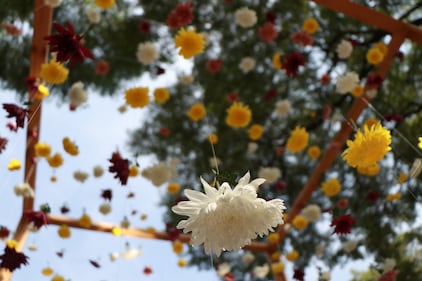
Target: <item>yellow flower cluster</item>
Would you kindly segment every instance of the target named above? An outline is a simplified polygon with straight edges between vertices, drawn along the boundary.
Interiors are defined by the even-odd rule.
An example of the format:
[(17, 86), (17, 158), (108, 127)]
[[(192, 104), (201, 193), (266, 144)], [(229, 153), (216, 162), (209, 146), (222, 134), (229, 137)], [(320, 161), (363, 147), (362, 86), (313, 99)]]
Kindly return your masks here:
[(170, 96), (169, 92), (167, 88), (156, 88), (153, 93), (155, 102), (159, 104), (163, 104), (167, 102), (170, 98)]
[(250, 140), (254, 141), (259, 140), (262, 136), (264, 131), (264, 127), (263, 126), (258, 124), (253, 124), (248, 130), (248, 135)]
[(313, 18), (308, 18), (303, 22), (302, 29), (304, 31), (311, 35), (315, 33), (318, 30), (319, 26), (318, 22)]
[(177, 194), (179, 192), (180, 188), (180, 184), (176, 183), (169, 183), (169, 185), (167, 187), (167, 191), (171, 194)]
[(292, 225), (298, 230), (302, 230), (306, 228), (308, 226), (309, 222), (305, 217), (301, 215), (296, 215), (298, 216), (295, 216), (292, 222)]
[(337, 195), (341, 190), (341, 185), (337, 178), (332, 178), (322, 183), (322, 190), (326, 196), (331, 197)]
[(69, 72), (69, 70), (63, 66), (64, 65), (54, 60), (50, 60), (50, 62), (49, 63), (45, 63), (41, 65), (41, 70), (39, 76), (46, 82), (50, 84), (58, 85), (63, 83), (67, 80)]
[(194, 56), (203, 52), (205, 47), (205, 40), (202, 34), (198, 33), (194, 30), (186, 30), (183, 28), (181, 28), (175, 37), (174, 41), (176, 48), (180, 47), (179, 54), (183, 56), (186, 59), (190, 58)]
[(65, 151), (66, 152), (71, 155), (74, 156), (78, 155), (79, 153), (78, 147), (77, 147), (75, 143), (71, 141), (68, 137), (64, 137), (62, 141), (63, 147)]
[(192, 121), (197, 122), (204, 118), (206, 114), (206, 110), (204, 105), (201, 103), (194, 103), (189, 109), (187, 113), (188, 116)]
[(317, 159), (321, 155), (321, 151), (319, 147), (315, 145), (308, 147), (307, 153), (308, 157), (312, 159)]
[(292, 131), (290, 136), (287, 141), (286, 147), (290, 152), (295, 153), (302, 151), (308, 144), (309, 138), (309, 133), (305, 130), (307, 129), (299, 126), (296, 126), (294, 130)]
[(125, 93), (126, 103), (133, 108), (140, 108), (144, 107), (148, 105), (150, 101), (149, 94), (148, 96), (149, 89), (145, 87), (134, 87), (136, 88), (131, 88), (125, 91)]
[(227, 113), (225, 121), (227, 125), (233, 128), (243, 128), (247, 126), (250, 122), (252, 117), (252, 113), (249, 107), (240, 102), (235, 102), (227, 109)]
[(50, 166), (50, 167), (55, 168), (59, 167), (63, 164), (64, 160), (60, 153), (55, 153), (54, 155), (50, 156), (47, 157), (47, 161)]
[(20, 161), (16, 159), (13, 159), (9, 162), (8, 166), (8, 170), (11, 171), (19, 170), (21, 167), (21, 163)]

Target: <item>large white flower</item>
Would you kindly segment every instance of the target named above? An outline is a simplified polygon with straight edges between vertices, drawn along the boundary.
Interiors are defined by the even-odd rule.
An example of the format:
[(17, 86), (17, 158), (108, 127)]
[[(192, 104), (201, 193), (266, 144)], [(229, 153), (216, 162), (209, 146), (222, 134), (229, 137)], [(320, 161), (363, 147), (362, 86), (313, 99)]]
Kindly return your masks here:
[(151, 63), (158, 59), (159, 55), (158, 49), (157, 48), (155, 44), (151, 42), (144, 42), (146, 43), (141, 43), (138, 45), (138, 49), (136, 54), (138, 61), (146, 65)]
[(349, 72), (342, 76), (338, 77), (336, 83), (336, 92), (340, 93), (341, 94), (345, 94), (352, 91), (358, 84), (359, 82), (359, 77), (357, 73), (353, 72)]
[(182, 229), (185, 233), (192, 232), (190, 243), (195, 246), (204, 245), (206, 254), (213, 253), (219, 256), (222, 250), (237, 250), (249, 243), (256, 237), (265, 235), (278, 225), (283, 223), (282, 213), (285, 208), (283, 201), (280, 199), (275, 199), (268, 201), (257, 197), (257, 188), (266, 180), (258, 178), (249, 183), (250, 175), (248, 171), (241, 179), (232, 191), (229, 184), (225, 182), (217, 188), (211, 187), (206, 181), (201, 178), (205, 193), (189, 189), (184, 190), (185, 195), (191, 201), (182, 201), (172, 208), (172, 211), (180, 215), (188, 216), (189, 218), (178, 223), (177, 228)]

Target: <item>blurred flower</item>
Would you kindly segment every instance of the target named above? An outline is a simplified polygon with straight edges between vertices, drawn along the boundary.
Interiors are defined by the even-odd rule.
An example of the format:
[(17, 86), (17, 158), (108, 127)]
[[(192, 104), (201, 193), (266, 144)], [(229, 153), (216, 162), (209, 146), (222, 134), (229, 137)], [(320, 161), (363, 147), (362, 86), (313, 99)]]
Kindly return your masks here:
[(397, 263), (395, 259), (393, 258), (387, 258), (382, 265), (383, 272), (384, 274), (389, 272), (393, 270), (395, 267)]
[(155, 44), (151, 42), (145, 42), (143, 43), (139, 43), (136, 55), (139, 62), (140, 62), (146, 65), (150, 64), (158, 59), (159, 55), (158, 49), (157, 48)]
[(305, 31), (299, 31), (301, 32), (297, 32), (290, 35), (290, 37), (294, 43), (300, 46), (309, 46), (313, 44), (314, 43), (314, 39), (310, 36), (310, 34)]
[(27, 183), (23, 183), (15, 185), (14, 190), (15, 194), (18, 196), (28, 197), (32, 197), (34, 196), (34, 192), (31, 186)]
[(185, 194), (190, 201), (182, 201), (171, 209), (177, 214), (189, 216), (189, 218), (178, 223), (177, 228), (184, 229), (184, 233), (192, 232), (191, 244), (195, 246), (204, 244), (206, 254), (213, 253), (219, 256), (222, 250), (237, 250), (249, 243), (258, 235), (261, 236), (265, 235), (276, 226), (283, 223), (282, 213), (285, 208), (282, 200), (278, 199), (267, 201), (257, 197), (257, 187), (266, 180), (258, 178), (249, 183), (250, 176), (247, 172), (239, 181), (233, 190), (226, 181), (218, 187), (218, 189), (211, 187), (206, 181), (201, 178), (202, 184), (205, 190), (205, 194), (196, 190), (185, 189)]
[(384, 78), (380, 75), (376, 73), (369, 73), (366, 78), (366, 83), (365, 85), (367, 89), (377, 89), (382, 85)]
[(28, 110), (18, 106), (14, 104), (7, 103), (3, 103), (2, 105), (3, 109), (9, 114), (5, 117), (8, 118), (15, 118), (16, 125), (21, 128), (24, 128), (25, 122), (25, 118), (26, 118), (28, 114)]
[(308, 147), (307, 153), (308, 157), (312, 159), (317, 159), (321, 155), (321, 151), (319, 147), (315, 145)]
[(104, 172), (104, 169), (100, 166), (95, 166), (93, 169), (93, 173), (94, 177), (98, 177), (97, 178), (102, 176)]
[(10, 230), (7, 227), (0, 225), (0, 240), (6, 239), (9, 235), (10, 234)]
[(351, 231), (352, 224), (356, 221), (356, 219), (349, 215), (342, 215), (342, 216), (335, 218), (334, 217), (330, 226), (334, 226), (333, 234), (338, 234), (342, 235), (345, 234), (349, 234)]
[(161, 162), (157, 164), (151, 166), (142, 170), (141, 175), (146, 178), (150, 180), (153, 184), (154, 186), (158, 187), (162, 185), (163, 183), (168, 182), (176, 178), (177, 174), (177, 171), (176, 166), (177, 162), (173, 160), (168, 164), (164, 162)]
[(309, 18), (304, 21), (302, 26), (302, 30), (312, 35), (313, 34), (318, 30), (319, 26), (318, 22), (313, 18)]
[(270, 272), (270, 268), (268, 264), (265, 264), (261, 266), (255, 266), (253, 270), (254, 274), (257, 278), (265, 278), (268, 274)]
[(131, 88), (125, 91), (125, 95), (126, 103), (127, 104), (133, 108), (141, 108), (146, 106), (149, 104), (150, 100), (148, 93), (149, 89), (145, 87), (134, 87), (136, 88)]
[(180, 47), (179, 54), (183, 56), (186, 59), (190, 58), (194, 56), (203, 52), (205, 47), (205, 40), (202, 34), (198, 33), (194, 30), (186, 30), (182, 27), (178, 32), (174, 39), (175, 47), (178, 48)]
[(119, 152), (118, 151), (112, 153), (111, 159), (107, 160), (113, 165), (108, 168), (109, 172), (114, 173), (116, 173), (115, 174), (114, 178), (118, 178), (120, 182), (123, 186), (127, 184), (127, 180), (130, 172), (129, 169), (129, 161), (126, 159), (122, 158)]
[(166, 102), (170, 99), (170, 95), (169, 92), (167, 88), (156, 88), (153, 93), (155, 102), (161, 104), (167, 103)]
[(287, 141), (286, 146), (289, 151), (293, 153), (296, 153), (301, 151), (308, 145), (309, 139), (309, 134), (304, 127), (296, 126), (294, 130), (292, 131), (290, 136)]
[(321, 275), (321, 281), (330, 281), (331, 277), (331, 273), (327, 271), (326, 272), (322, 272)]
[(167, 187), (167, 191), (171, 194), (177, 194), (180, 190), (180, 184), (176, 183), (169, 183)]
[(82, 183), (87, 179), (89, 175), (85, 172), (81, 171), (75, 171), (73, 174), (74, 179)]
[(242, 7), (235, 11), (235, 20), (236, 24), (244, 28), (248, 28), (251, 27), (256, 24), (257, 20), (256, 12), (255, 11), (250, 9), (247, 7)]
[(179, 267), (183, 267), (187, 266), (188, 263), (186, 259), (180, 258), (182, 259), (179, 259), (177, 264), (178, 264)]
[(78, 222), (79, 226), (80, 226), (84, 228), (90, 228), (92, 224), (92, 221), (89, 215), (85, 214), (84, 214), (79, 218)]
[(336, 207), (342, 209), (346, 209), (349, 205), (349, 200), (346, 198), (342, 198), (338, 200), (337, 199), (336, 206)]
[(273, 55), (272, 60), (272, 64), (274, 68), (278, 69), (282, 69), (282, 63), (281, 58), (283, 55), (283, 53), (279, 52), (277, 52)]
[(326, 196), (331, 197), (337, 195), (341, 190), (341, 185), (337, 178), (331, 178), (322, 183), (322, 190)]
[(269, 90), (265, 93), (264, 100), (267, 102), (269, 102), (273, 100), (277, 95), (277, 90), (275, 89), (271, 89)]
[(227, 110), (227, 114), (226, 116), (225, 123), (229, 126), (233, 128), (243, 128), (247, 126), (250, 122), (252, 117), (252, 113), (249, 107), (240, 102), (234, 102)]
[(261, 39), (262, 40), (266, 43), (268, 44), (275, 40), (275, 39), (278, 35), (277, 31), (274, 24), (270, 23), (271, 22), (266, 22), (265, 24), (258, 29), (258, 34)]
[(318, 205), (314, 204), (311, 204), (307, 206), (301, 211), (301, 215), (305, 217), (309, 222), (314, 222), (318, 220), (321, 216), (321, 209)]
[(59, 167), (63, 164), (64, 160), (61, 154), (59, 153), (55, 153), (54, 155), (50, 156), (47, 157), (47, 161), (50, 167), (54, 168), (58, 168)]
[(265, 183), (268, 184), (272, 184), (276, 182), (281, 176), (281, 170), (277, 167), (261, 167), (258, 172), (258, 177), (261, 178), (265, 179)]
[(6, 150), (6, 146), (8, 142), (8, 140), (6, 138), (0, 137), (0, 154), (5, 148)]
[(191, 106), (187, 113), (188, 116), (192, 121), (197, 122), (204, 118), (206, 114), (206, 110), (203, 104), (201, 103), (196, 103), (192, 105)]
[(17, 269), (18, 269), (23, 265), (27, 265), (28, 263), (28, 257), (22, 253), (16, 251), (15, 247), (15, 243), (7, 243), (6, 241), (6, 247), (5, 247), (3, 255), (0, 255), (0, 268), (6, 269), (12, 272)]
[(337, 77), (336, 86), (336, 92), (337, 92), (341, 94), (345, 94), (349, 92), (352, 92), (355, 87), (359, 84), (359, 77), (357, 73), (353, 72), (349, 72), (345, 74), (345, 75)]
[(129, 177), (134, 177), (138, 176), (139, 171), (137, 166), (135, 165), (131, 165), (129, 168)]
[(359, 84), (357, 84), (353, 89), (351, 92), (352, 95), (357, 98), (362, 96), (364, 93), (364, 87), (363, 87)]
[(326, 73), (322, 75), (320, 79), (320, 83), (323, 85), (327, 85), (330, 84), (331, 80), (331, 78), (329, 74), (327, 73)]
[(249, 142), (248, 144), (247, 151), (250, 155), (251, 154), (255, 153), (258, 148), (258, 144), (255, 142)]
[(86, 14), (88, 19), (90, 23), (96, 24), (100, 22), (101, 20), (101, 15), (100, 10), (94, 7), (88, 7), (86, 11)]
[(110, 213), (111, 211), (111, 207), (110, 203), (102, 203), (99, 207), (99, 212), (104, 215), (106, 215)]
[(250, 140), (255, 141), (261, 138), (263, 134), (264, 130), (264, 127), (262, 125), (258, 124), (253, 124), (248, 130), (248, 135)]
[(47, 97), (49, 96), (49, 88), (48, 88), (42, 84), (38, 85), (36, 92), (35, 90), (34, 98), (37, 100), (42, 100)]
[(298, 75), (299, 71), (299, 67), (305, 65), (305, 58), (301, 53), (294, 51), (285, 57), (284, 64), (283, 68), (284, 68), (288, 77), (295, 77)]
[(350, 240), (346, 242), (343, 245), (343, 250), (348, 253), (349, 253), (356, 249), (357, 245), (358, 245), (358, 241), (354, 240)]
[(84, 88), (84, 84), (82, 82), (78, 81), (78, 82), (73, 83), (69, 91), (68, 95), (71, 108), (73, 108), (74, 109), (83, 104), (88, 100), (88, 95)]
[(375, 163), (371, 165), (366, 167), (362, 166), (358, 166), (357, 168), (357, 172), (360, 174), (368, 176), (374, 176), (378, 174), (381, 168), (379, 164), (377, 163)]
[(95, 0), (95, 4), (101, 8), (105, 10), (109, 9), (110, 8), (115, 5), (115, 0)]
[(296, 261), (299, 257), (299, 252), (295, 250), (294, 250), (290, 251), (290, 252), (286, 254), (286, 258), (287, 260), (292, 262)]
[(305, 273), (303, 270), (299, 269), (294, 269), (293, 279), (300, 281), (304, 281), (304, 277)]
[(51, 267), (45, 267), (47, 268), (43, 268), (41, 272), (43, 274), (41, 275), (48, 276), (52, 275), (54, 271), (53, 270)]
[(303, 215), (296, 215), (292, 221), (292, 225), (298, 230), (302, 230), (306, 228), (308, 226), (309, 222)]
[(368, 63), (376, 65), (382, 62), (384, 58), (384, 54), (378, 48), (374, 47), (368, 50), (366, 54), (366, 58)]
[(353, 46), (349, 40), (345, 40), (343, 39), (337, 46), (336, 50), (337, 54), (340, 59), (345, 59), (349, 58), (353, 51)]
[(71, 231), (69, 227), (70, 226), (68, 226), (64, 224), (59, 227), (58, 232), (59, 237), (64, 238), (69, 238), (71, 235)]
[(160, 127), (159, 131), (159, 135), (165, 137), (170, 136), (171, 132), (171, 130), (169, 128), (165, 127)]
[(66, 152), (71, 155), (74, 156), (78, 155), (79, 153), (78, 147), (77, 147), (75, 143), (71, 141), (68, 137), (64, 137), (62, 141), (63, 147), (65, 151)]
[(383, 274), (377, 281), (395, 281), (397, 276), (398, 272), (397, 270), (392, 270), (388, 272)]
[(275, 274), (279, 273), (284, 272), (285, 265), (283, 264), (285, 263), (279, 262), (275, 262), (277, 263), (272, 263), (271, 266), (272, 272)]
[(56, 274), (56, 275), (52, 277), (51, 281), (65, 281), (65, 278), (63, 276), (59, 275)]
[(255, 255), (249, 252), (247, 252), (243, 254), (241, 258), (243, 264), (247, 265), (247, 266), (252, 263), (255, 259)]
[(229, 265), (227, 262), (222, 262), (224, 263), (219, 264), (217, 268), (217, 275), (221, 277), (222, 277), (228, 273), (230, 273), (231, 269), (230, 263)]
[(141, 21), (138, 26), (139, 31), (143, 34), (149, 34), (150, 32), (151, 26), (150, 22), (146, 21)]
[(23, 214), (23, 217), (27, 220), (37, 229), (38, 229), (44, 225), (50, 224), (48, 219), (47, 214), (42, 211), (37, 211), (25, 210)]
[(9, 171), (13, 171), (20, 170), (21, 166), (21, 162), (20, 161), (16, 159), (13, 159), (9, 161), (8, 165), (8, 169)]
[(278, 101), (275, 105), (275, 111), (276, 115), (280, 117), (284, 117), (287, 116), (291, 109), (291, 104), (289, 100), (286, 99)]
[(210, 73), (214, 74), (218, 72), (221, 68), (223, 64), (223, 62), (219, 59), (209, 59), (206, 64), (206, 68)]
[(208, 135), (207, 140), (212, 144), (217, 144), (218, 142), (218, 135), (214, 133), (212, 133)]
[(22, 30), (16, 26), (12, 24), (4, 22), (0, 24), (1, 27), (5, 29), (8, 34), (14, 36), (18, 36), (22, 34)]
[(185, 2), (187, 3), (179, 3), (169, 14), (166, 22), (169, 27), (174, 29), (178, 28), (182, 26), (188, 25), (192, 22), (194, 17), (193, 14), (193, 7), (192, 7), (190, 2)]
[(179, 77), (179, 79), (181, 82), (182, 83), (186, 85), (193, 83), (194, 79), (193, 76), (189, 75), (183, 75)]
[(96, 62), (95, 67), (95, 73), (98, 75), (107, 75), (109, 73), (110, 69), (109, 63), (105, 60), (100, 60)]
[(390, 202), (401, 199), (402, 196), (400, 192), (395, 192), (397, 193), (389, 194), (387, 195), (386, 200)]
[(242, 71), (242, 72), (246, 74), (247, 73), (251, 71), (255, 68), (256, 64), (256, 62), (254, 58), (250, 57), (243, 57), (240, 62), (238, 66)]

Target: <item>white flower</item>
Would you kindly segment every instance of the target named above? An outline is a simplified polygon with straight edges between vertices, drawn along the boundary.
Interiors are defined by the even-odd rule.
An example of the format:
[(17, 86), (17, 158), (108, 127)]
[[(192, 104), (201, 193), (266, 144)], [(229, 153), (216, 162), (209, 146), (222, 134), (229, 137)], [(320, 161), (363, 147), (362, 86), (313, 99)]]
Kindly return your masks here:
[(219, 264), (217, 269), (217, 273), (219, 276), (223, 276), (230, 272), (231, 270), (231, 266), (226, 262)]
[(165, 183), (170, 181), (176, 177), (177, 175), (176, 163), (171, 163), (169, 164), (162, 162), (159, 163), (154, 165), (143, 170), (142, 169), (141, 175), (146, 178), (150, 180), (153, 184), (154, 186), (158, 187)]
[(193, 76), (189, 75), (183, 75), (179, 77), (180, 82), (183, 84), (188, 85), (188, 84), (192, 84), (194, 80)]
[(211, 187), (206, 181), (201, 178), (205, 193), (189, 189), (184, 190), (185, 195), (191, 201), (182, 201), (172, 208), (173, 212), (180, 215), (188, 216), (189, 218), (178, 223), (177, 228), (182, 229), (185, 233), (192, 232), (190, 243), (195, 246), (203, 244), (207, 254), (214, 253), (219, 256), (222, 250), (237, 250), (249, 243), (256, 237), (265, 235), (278, 225), (283, 223), (282, 213), (285, 208), (282, 199), (275, 199), (268, 201), (257, 197), (257, 187), (266, 180), (258, 178), (249, 183), (250, 175), (248, 171), (239, 181), (232, 191), (227, 181), (217, 188)]
[(325, 281), (329, 281), (331, 278), (331, 273), (327, 271), (328, 272), (322, 272), (321, 275), (321, 280)]
[(216, 157), (211, 157), (213, 158), (209, 158), (209, 163), (211, 168), (216, 168), (221, 165), (222, 162), (220, 161), (222, 160)]
[(118, 259), (120, 255), (118, 254), (120, 253), (114, 252), (110, 254), (110, 259), (112, 262)]
[(255, 260), (255, 255), (251, 254), (253, 253), (247, 252), (241, 257), (243, 258), (241, 258), (243, 263), (248, 266), (250, 264)]
[(235, 22), (240, 26), (246, 28), (251, 27), (256, 24), (257, 20), (256, 12), (246, 7), (243, 7), (235, 11)]
[(121, 257), (127, 260), (130, 260), (135, 258), (141, 255), (142, 253), (143, 252), (139, 249), (133, 248), (132, 249), (128, 249), (120, 254)]
[(353, 72), (347, 72), (346, 75), (338, 77), (336, 83), (336, 92), (340, 93), (341, 94), (345, 94), (352, 91), (359, 83), (359, 77), (357, 73)]
[(104, 169), (100, 166), (99, 167), (98, 165), (93, 168), (93, 173), (94, 177), (99, 178), (97, 177), (101, 177), (104, 173)]
[(90, 7), (86, 10), (86, 14), (90, 23), (98, 24), (101, 20), (101, 14), (99, 9), (95, 7)]
[(61, 0), (44, 0), (44, 4), (53, 8), (60, 6), (61, 2)]
[(255, 68), (256, 62), (254, 58), (250, 57), (243, 57), (241, 61), (238, 66), (245, 74), (249, 72)]
[(308, 221), (313, 222), (317, 221), (320, 218), (321, 214), (321, 209), (318, 205), (314, 204), (310, 204), (312, 205), (309, 205), (302, 210), (302, 214)]
[(71, 87), (68, 94), (70, 103), (72, 106), (77, 107), (82, 104), (86, 102), (88, 98), (87, 92), (84, 89), (84, 85), (83, 83), (79, 81), (80, 82), (75, 82)]
[(255, 142), (249, 142), (248, 145), (247, 151), (250, 155), (251, 154), (255, 153), (258, 148), (258, 144)]
[(336, 49), (337, 54), (340, 59), (345, 59), (349, 58), (353, 50), (353, 45), (347, 40), (342, 40), (339, 44)]
[(268, 274), (270, 270), (269, 265), (267, 264), (265, 264), (261, 266), (255, 266), (254, 271), (254, 275), (258, 278), (265, 278)]
[(275, 105), (275, 114), (280, 117), (284, 117), (288, 115), (288, 114), (291, 109), (291, 104), (289, 100), (286, 99), (278, 101)]
[(88, 173), (80, 171), (75, 171), (73, 175), (74, 179), (82, 183), (87, 179), (89, 175), (88, 174)]
[(281, 171), (279, 168), (275, 167), (262, 167), (259, 169), (258, 176), (258, 177), (263, 178), (265, 179), (266, 183), (271, 184), (277, 181), (281, 176)]
[(387, 258), (384, 262), (382, 266), (383, 270), (383, 272), (384, 274), (393, 270), (396, 265), (396, 260), (393, 258)]
[(157, 60), (159, 55), (158, 50), (154, 43), (150, 42), (144, 42), (146, 43), (141, 43), (138, 45), (138, 49), (136, 54), (138, 61), (144, 64), (150, 64), (156, 60)]
[(345, 242), (343, 245), (343, 250), (348, 253), (352, 252), (355, 248), (356, 250), (357, 244), (358, 246), (358, 241), (354, 240), (352, 240)]
[(14, 191), (17, 196), (28, 197), (34, 197), (34, 192), (31, 186), (27, 183), (22, 183), (15, 185), (14, 190)]

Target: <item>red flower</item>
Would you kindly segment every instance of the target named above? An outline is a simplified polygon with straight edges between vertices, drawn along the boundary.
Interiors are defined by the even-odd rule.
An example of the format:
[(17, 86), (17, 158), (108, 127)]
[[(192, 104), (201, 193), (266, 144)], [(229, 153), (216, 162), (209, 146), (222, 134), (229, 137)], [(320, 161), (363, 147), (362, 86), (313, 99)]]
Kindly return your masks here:
[(366, 200), (371, 202), (373, 205), (380, 197), (380, 193), (376, 191), (370, 191), (370, 193), (369, 191), (365, 197)]
[(1, 27), (3, 27), (6, 31), (9, 34), (13, 36), (18, 36), (22, 34), (22, 30), (15, 26), (15, 25), (8, 23), (1, 23)]
[(143, 272), (145, 275), (149, 275), (152, 274), (152, 270), (151, 267), (146, 266), (143, 271)]
[(33, 93), (38, 91), (39, 83), (36, 77), (28, 77), (25, 79), (25, 83), (28, 89), (28, 92)]
[(170, 129), (169, 129), (166, 127), (161, 127), (159, 130), (159, 134), (164, 137), (166, 137), (170, 135), (171, 133)]
[(117, 174), (113, 177), (115, 178), (119, 178), (120, 181), (122, 185), (126, 185), (129, 174), (129, 162), (127, 159), (123, 159), (120, 154), (119, 152), (114, 152), (109, 160), (113, 165), (109, 167), (109, 172)]
[(223, 62), (219, 59), (210, 59), (212, 60), (208, 60), (208, 63), (207, 61), (206, 66), (207, 70), (213, 74), (217, 73), (221, 68), (223, 64)]
[(268, 90), (264, 97), (264, 100), (268, 102), (272, 100), (277, 95), (277, 91), (275, 89), (271, 89), (269, 90)]
[(381, 85), (384, 79), (383, 78), (381, 75), (373, 73), (369, 74), (368, 75), (366, 81), (366, 88), (369, 89), (378, 89)]
[(169, 237), (170, 241), (174, 241), (178, 239), (182, 232), (180, 230), (168, 223), (166, 223), (166, 231)]
[(42, 226), (48, 224), (49, 224), (48, 218), (46, 214), (47, 213), (45, 213), (41, 211), (34, 211), (26, 210), (25, 212), (24, 210), (23, 216), (38, 229)]
[(392, 270), (388, 272), (381, 276), (378, 280), (379, 281), (395, 281), (397, 276), (398, 272), (397, 270)]
[(286, 55), (285, 61), (283, 65), (284, 70), (285, 69), (287, 77), (293, 77), (297, 76), (299, 71), (299, 67), (304, 65), (305, 63), (305, 59), (303, 55), (298, 52), (292, 52), (292, 53), (287, 56)]
[(305, 274), (303, 270), (298, 269), (294, 269), (294, 272), (293, 279), (301, 281), (304, 281), (304, 276)]
[(103, 199), (111, 201), (112, 199), (112, 190), (110, 189), (104, 189), (106, 190), (102, 190), (101, 196)]
[(259, 37), (267, 44), (272, 42), (277, 36), (277, 31), (274, 24), (270, 22), (266, 22), (263, 26), (259, 28), (258, 33)]
[(279, 180), (278, 182), (277, 180), (276, 187), (276, 188), (278, 191), (282, 191), (286, 189), (287, 187), (287, 185), (285, 181)]
[(348, 207), (349, 203), (348, 199), (346, 198), (342, 198), (340, 199), (336, 202), (336, 206), (341, 209), (344, 209)]
[(328, 75), (330, 74), (325, 74), (323, 75), (322, 75), (320, 79), (320, 83), (323, 85), (328, 85), (330, 83), (331, 79), (332, 78)]
[(165, 74), (165, 69), (159, 66), (156, 66), (156, 75), (160, 75)]
[(334, 233), (339, 234), (349, 234), (351, 231), (352, 224), (356, 221), (356, 219), (349, 215), (344, 215), (334, 219), (333, 220), (330, 226), (334, 226), (335, 228), (333, 232), (334, 235)]
[(271, 22), (269, 23), (275, 24), (276, 18), (277, 20), (277, 15), (273, 12), (272, 11), (268, 11), (265, 16), (266, 22)]
[(314, 43), (314, 39), (308, 33), (304, 31), (300, 31), (300, 32), (293, 33), (290, 37), (295, 44), (302, 46), (308, 46), (313, 44)]
[(15, 120), (18, 127), (23, 128), (24, 128), (25, 120), (26, 116), (27, 118), (28, 110), (25, 109), (18, 106), (14, 104), (10, 104), (4, 103), (2, 108), (6, 110), (8, 114), (6, 117), (9, 118), (13, 118), (17, 119)]
[(68, 207), (65, 205), (63, 205), (60, 209), (61, 214), (65, 214), (69, 212), (70, 211), (69, 207)]
[(234, 275), (232, 272), (229, 272), (225, 274), (224, 277), (224, 281), (233, 281), (235, 280)]
[(227, 99), (228, 102), (231, 103), (238, 101), (239, 101), (239, 97), (237, 92), (235, 91), (233, 91), (229, 93), (226, 99)]
[(171, 28), (177, 28), (190, 24), (193, 20), (193, 7), (192, 7), (190, 2), (185, 2), (187, 3), (182, 3), (177, 5), (170, 13), (168, 16), (167, 21), (167, 25)]
[(95, 73), (98, 75), (102, 75), (100, 76), (107, 75), (109, 73), (110, 69), (109, 63), (107, 61), (103, 60), (99, 60), (95, 65)]
[(80, 42), (83, 38), (83, 36), (75, 34), (74, 30), (71, 24), (67, 21), (66, 27), (56, 23), (53, 24), (54, 29), (60, 34), (46, 36), (44, 40), (48, 40), (48, 45), (51, 47), (50, 52), (56, 52), (57, 54), (56, 60), (59, 62), (65, 62), (70, 61), (70, 66), (72, 66), (77, 62), (83, 62), (85, 56), (86, 57), (94, 60), (94, 57), (90, 50)]
[(28, 263), (28, 257), (22, 253), (17, 252), (14, 248), (10, 248), (6, 246), (4, 252), (4, 254), (0, 256), (1, 263), (0, 264), (0, 268), (4, 268), (9, 270), (11, 272), (21, 267), (21, 265), (27, 265)]
[(150, 32), (151, 24), (147, 21), (141, 21), (138, 26), (139, 31), (143, 34), (149, 34)]
[(402, 115), (398, 114), (387, 114), (383, 116), (383, 119), (386, 121), (393, 121), (397, 123), (397, 124), (401, 124), (399, 123), (403, 122), (404, 118)]
[(0, 226), (0, 239), (4, 239), (8, 237), (10, 233), (9, 229), (8, 228), (4, 226)]

